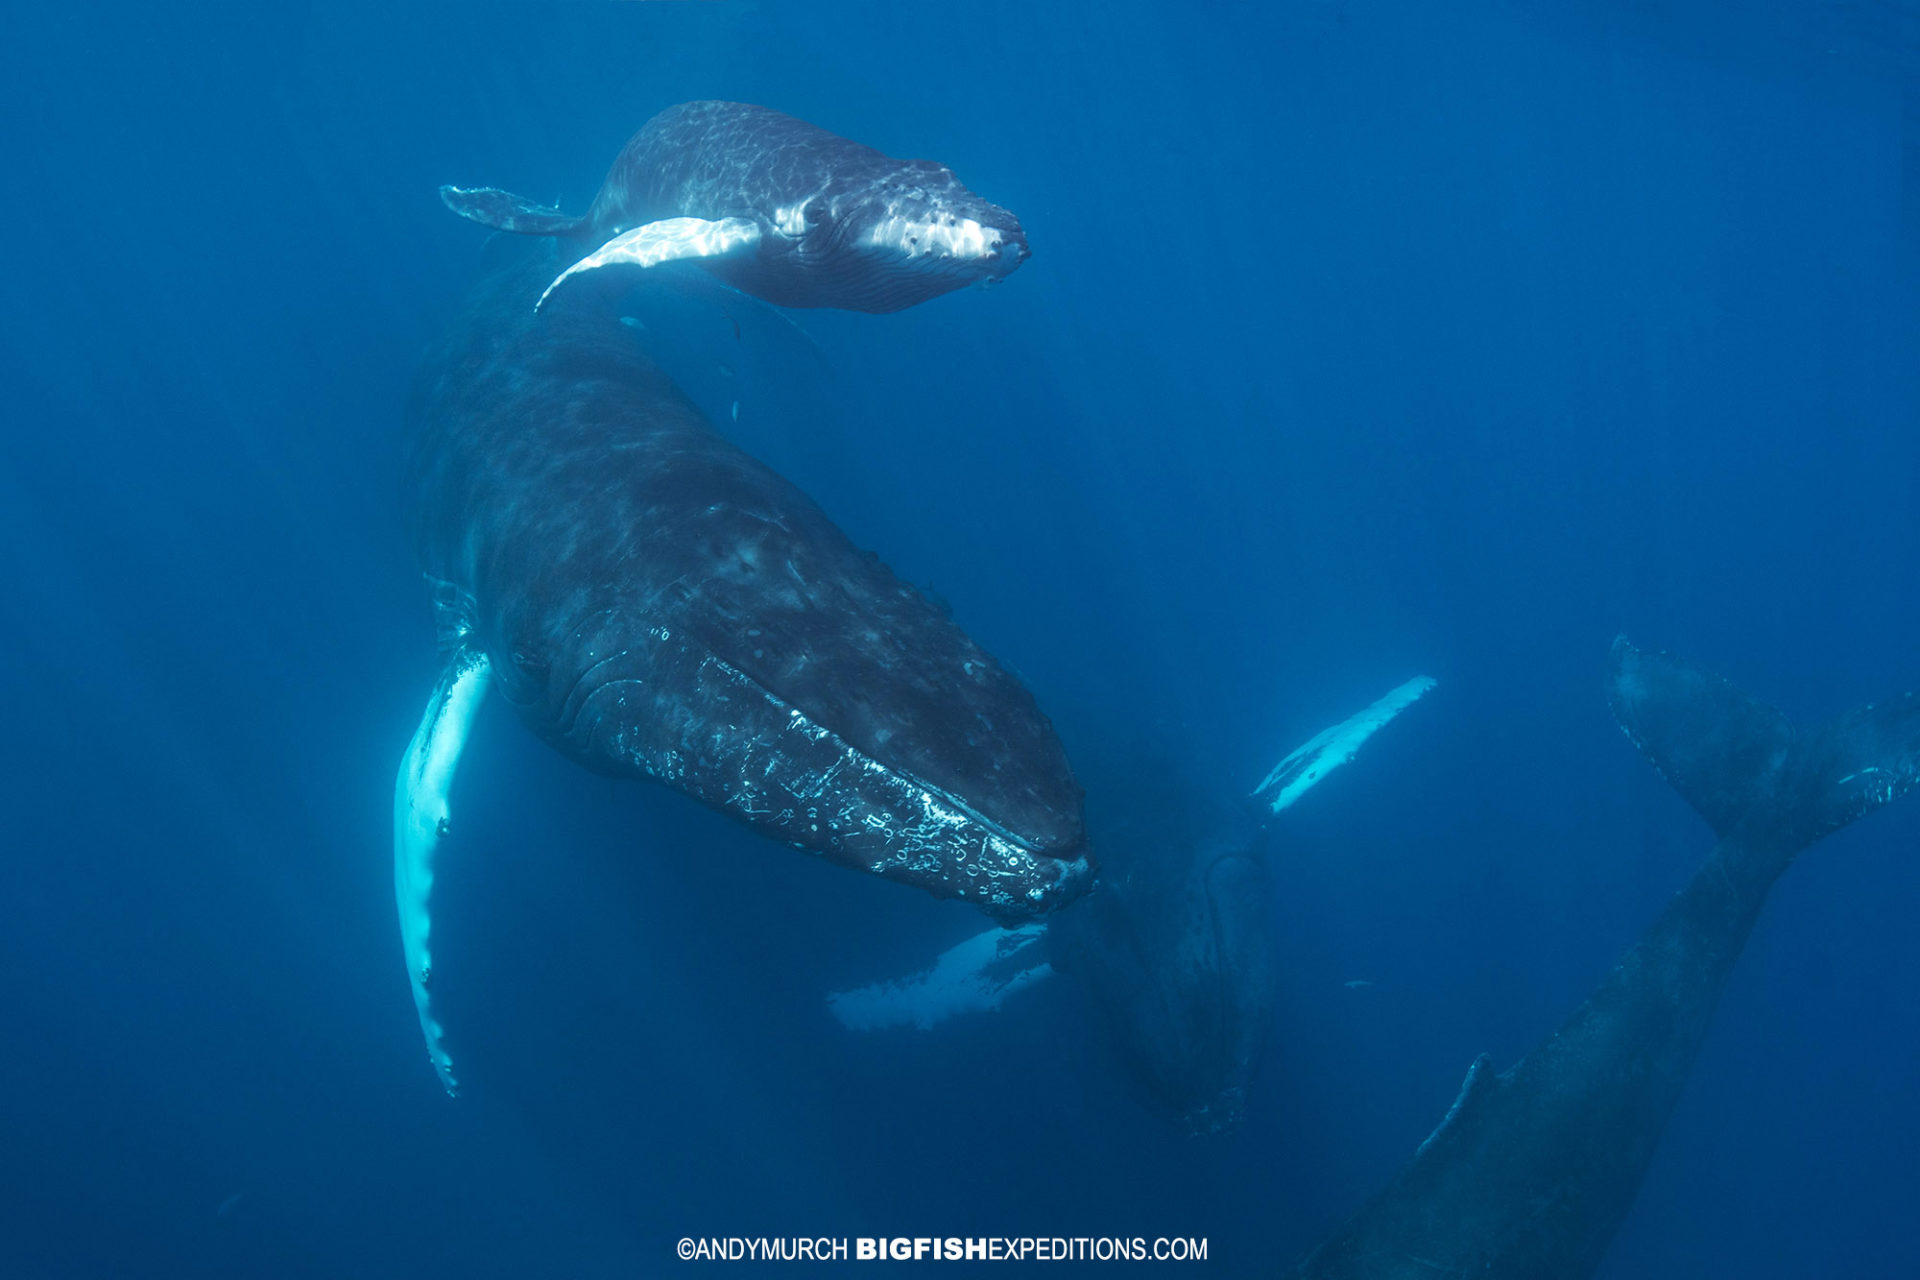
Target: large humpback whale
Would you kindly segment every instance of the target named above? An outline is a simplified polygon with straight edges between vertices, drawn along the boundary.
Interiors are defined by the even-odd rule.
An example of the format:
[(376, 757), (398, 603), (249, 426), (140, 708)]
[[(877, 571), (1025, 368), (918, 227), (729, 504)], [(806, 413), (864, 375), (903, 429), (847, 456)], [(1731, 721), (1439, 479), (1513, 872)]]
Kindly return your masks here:
[(1608, 697), (1621, 727), (1713, 828), (1719, 841), (1701, 869), (1572, 1017), (1514, 1066), (1497, 1074), (1485, 1056), (1474, 1063), (1452, 1109), (1397, 1177), (1295, 1270), (1300, 1280), (1482, 1280), (1578, 1280), (1594, 1270), (1628, 1211), (1709, 1029), (1723, 988), (1774, 883), (1805, 847), (1909, 790), (1920, 778), (1920, 699), (1911, 694), (1849, 713), (1813, 733), (1800, 733), (1778, 712), (1668, 655), (1641, 651), (1622, 639), (1613, 645)]
[(892, 312), (971, 284), (1001, 280), (1029, 256), (1025, 235), (1013, 214), (971, 193), (943, 164), (897, 159), (766, 107), (700, 100), (668, 108), (650, 119), (621, 150), (586, 215), (573, 218), (498, 189), (442, 187), (442, 198), (455, 212), (498, 230), (566, 238), (578, 251), (550, 288), (612, 266), (650, 267), (674, 260), (692, 260), (728, 284), (776, 305)]
[(1033, 918), (1073, 898), (1092, 882), (1078, 787), (1052, 728), (1026, 689), (934, 604), (848, 540), (805, 495), (722, 438), (642, 353), (633, 332), (610, 314), (561, 302), (536, 318), (532, 300), (565, 262), (552, 246), (501, 243), (510, 260), (488, 274), (449, 337), (429, 358), (412, 397), (409, 478), (420, 563), (432, 587), (444, 671), (399, 768), (395, 812), (395, 890), (410, 978), (433, 1066), (451, 1091), (453, 1072), (430, 1003), (429, 898), (454, 769), (474, 714), (490, 687), (557, 751), (597, 772), (664, 782), (773, 838), (839, 863), (975, 904), (1003, 922)]
[(1077, 979), (1101, 1013), (1133, 1075), (1157, 1106), (1195, 1133), (1218, 1132), (1241, 1118), (1249, 1084), (1269, 1039), (1277, 990), (1268, 853), (1271, 821), (1352, 757), (1370, 737), (1436, 684), (1425, 676), (1414, 678), (1288, 753), (1246, 798), (1224, 795), (1175, 761), (1131, 759), (1104, 796), (1097, 788), (1095, 814), (1102, 819), (1103, 877), (1100, 890), (1070, 910), (1008, 930), (990, 930), (949, 949), (923, 974), (829, 996), (830, 1009), (842, 1023), (860, 1031), (901, 1025), (926, 1028), (958, 1013), (992, 1010), (1013, 994), (1059, 971)]

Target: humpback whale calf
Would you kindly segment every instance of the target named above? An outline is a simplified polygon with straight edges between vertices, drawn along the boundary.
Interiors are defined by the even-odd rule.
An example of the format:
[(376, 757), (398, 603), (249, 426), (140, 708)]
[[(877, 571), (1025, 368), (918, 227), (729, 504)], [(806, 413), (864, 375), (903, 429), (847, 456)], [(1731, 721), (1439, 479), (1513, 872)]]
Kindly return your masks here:
[(650, 119), (619, 153), (586, 215), (574, 218), (498, 189), (442, 187), (442, 198), (455, 212), (489, 227), (524, 234), (565, 238), (579, 249), (539, 302), (567, 282), (612, 266), (650, 267), (676, 260), (692, 260), (730, 286), (780, 306), (837, 308), (876, 313), (893, 312), (971, 284), (997, 282), (1029, 256), (1026, 238), (1015, 215), (971, 193), (944, 165), (922, 160), (899, 160), (764, 106), (699, 100), (670, 107)]
[(1177, 762), (1132, 760), (1098, 814), (1108, 819), (1101, 832), (1104, 872), (1100, 889), (1071, 910), (1008, 930), (991, 930), (951, 948), (924, 974), (829, 996), (830, 1009), (843, 1024), (859, 1031), (906, 1025), (925, 1029), (954, 1014), (995, 1009), (1009, 996), (1059, 971), (1078, 979), (1100, 1011), (1123, 1058), (1158, 1107), (1195, 1133), (1219, 1132), (1241, 1119), (1248, 1086), (1269, 1039), (1277, 989), (1267, 848), (1271, 821), (1352, 756), (1371, 735), (1435, 686), (1433, 679), (1418, 676), (1286, 755), (1245, 801), (1185, 775)]
[(1608, 698), (1620, 726), (1713, 829), (1719, 841), (1701, 868), (1579, 1010), (1513, 1067), (1496, 1074), (1485, 1055), (1474, 1063), (1451, 1110), (1392, 1182), (1296, 1268), (1299, 1280), (1436, 1280), (1443, 1276), (1496, 1280), (1574, 1280), (1591, 1275), (1627, 1213), (1710, 1027), (1721, 992), (1774, 883), (1805, 847), (1908, 791), (1920, 777), (1920, 699), (1911, 694), (1852, 712), (1811, 733), (1800, 733), (1778, 712), (1668, 655), (1639, 650), (1621, 638), (1612, 646)]
[(614, 315), (559, 302), (537, 317), (531, 304), (564, 261), (553, 244), (500, 243), (510, 260), (488, 273), (449, 336), (427, 361), (411, 398), (408, 479), (420, 563), (432, 587), (444, 669), (398, 771), (395, 799), (395, 887), (408, 970), (431, 1061), (450, 1092), (456, 1084), (431, 1002), (430, 896), (455, 768), (478, 706), (491, 688), (546, 742), (587, 769), (665, 783), (779, 841), (886, 878), (973, 903), (1004, 923), (1030, 919), (1070, 901), (1092, 882), (1080, 791), (1056, 735), (1029, 692), (932, 602), (856, 546), (801, 492), (723, 438), (642, 352), (637, 336)]

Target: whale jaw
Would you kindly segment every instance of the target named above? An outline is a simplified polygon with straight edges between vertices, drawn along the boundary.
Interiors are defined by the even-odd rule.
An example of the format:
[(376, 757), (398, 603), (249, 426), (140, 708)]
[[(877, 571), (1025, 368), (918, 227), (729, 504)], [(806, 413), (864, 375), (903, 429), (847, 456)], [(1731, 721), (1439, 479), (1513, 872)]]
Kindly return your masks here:
[(861, 746), (828, 725), (833, 708), (801, 708), (729, 662), (676, 632), (601, 669), (593, 688), (574, 692), (554, 744), (594, 771), (660, 780), (775, 840), (855, 869), (974, 905), (1004, 924), (1028, 920), (1064, 906), (1091, 887), (1096, 872), (1078, 812), (1019, 810), (985, 778), (971, 795), (927, 780), (903, 762)]

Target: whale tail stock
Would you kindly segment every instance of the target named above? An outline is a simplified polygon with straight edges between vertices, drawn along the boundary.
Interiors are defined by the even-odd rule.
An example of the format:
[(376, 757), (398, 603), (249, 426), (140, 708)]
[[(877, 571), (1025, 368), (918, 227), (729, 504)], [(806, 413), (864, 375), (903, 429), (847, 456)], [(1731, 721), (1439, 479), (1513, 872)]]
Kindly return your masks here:
[(587, 218), (566, 216), (556, 208), (537, 204), (523, 197), (495, 188), (466, 189), (444, 184), (439, 189), (441, 198), (448, 208), (463, 217), (493, 229), (535, 236), (560, 237), (577, 235), (586, 229)]
[(1693, 668), (1666, 653), (1640, 650), (1623, 636), (1615, 640), (1610, 657), (1606, 695), (1621, 728), (1724, 842), (1733, 839), (1772, 852), (1780, 870), (1805, 847), (1909, 791), (1920, 779), (1920, 698), (1910, 693), (1853, 710), (1808, 733), (1796, 729), (1782, 713), (1748, 696), (1725, 679)]
[(1849, 712), (1813, 731), (1799, 731), (1781, 714), (1723, 680), (1664, 653), (1640, 650), (1622, 637), (1612, 646), (1604, 688), (1621, 729), (1719, 835), (1717, 847), (1580, 1007), (1521, 1060), (1496, 1075), (1486, 1057), (1476, 1061), (1452, 1109), (1393, 1180), (1296, 1268), (1296, 1280), (1375, 1280), (1389, 1276), (1468, 1275), (1503, 1280), (1590, 1276), (1624, 1220), (1712, 1024), (1721, 993), (1774, 883), (1805, 847), (1910, 790), (1920, 778), (1920, 697), (1909, 694)]

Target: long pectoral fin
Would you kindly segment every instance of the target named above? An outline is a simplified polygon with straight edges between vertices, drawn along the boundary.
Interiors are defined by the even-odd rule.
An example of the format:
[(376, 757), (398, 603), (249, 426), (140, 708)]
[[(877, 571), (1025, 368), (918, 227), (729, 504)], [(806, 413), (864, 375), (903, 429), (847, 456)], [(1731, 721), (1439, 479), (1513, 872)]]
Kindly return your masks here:
[(1045, 923), (1031, 923), (1012, 929), (994, 928), (974, 936), (941, 953), (932, 968), (904, 978), (828, 995), (828, 1006), (837, 1020), (852, 1030), (875, 1030), (893, 1027), (912, 1027), (924, 1030), (959, 1014), (995, 1011), (1006, 997), (1043, 979), (1053, 973), (1044, 945)]
[(395, 789), (394, 878), (401, 937), (413, 995), (431, 1063), (450, 1096), (458, 1090), (443, 1040), (443, 1031), (431, 1011), (430, 905), (435, 853), (448, 830), (450, 789), (467, 736), (490, 681), (490, 668), (485, 655), (464, 647), (455, 651), (439, 681), (400, 763)]
[(716, 258), (749, 251), (759, 242), (761, 231), (753, 220), (732, 217), (712, 220), (678, 216), (651, 223), (620, 234), (566, 270), (552, 282), (536, 304), (536, 311), (543, 307), (554, 290), (574, 276), (611, 266), (627, 265), (648, 268), (675, 260)]
[(1420, 676), (1403, 683), (1359, 713), (1319, 733), (1283, 758), (1251, 794), (1256, 797), (1270, 797), (1270, 812), (1276, 814), (1291, 805), (1329, 773), (1349, 761), (1369, 737), (1437, 684), (1431, 677)]

